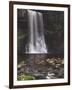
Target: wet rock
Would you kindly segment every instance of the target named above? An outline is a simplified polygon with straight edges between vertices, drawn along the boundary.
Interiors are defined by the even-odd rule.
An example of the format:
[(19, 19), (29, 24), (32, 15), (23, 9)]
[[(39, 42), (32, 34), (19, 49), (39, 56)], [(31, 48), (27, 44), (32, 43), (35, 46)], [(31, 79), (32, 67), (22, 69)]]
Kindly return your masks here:
[[(27, 60), (27, 62), (19, 66), (21, 67), (18, 67), (18, 75), (21, 74), (28, 74), (33, 76), (37, 79), (49, 79), (62, 78), (64, 77), (64, 62), (62, 58), (51, 58), (43, 59), (41, 61), (41, 57), (44, 58), (42, 57), (44, 56), (39, 57), (39, 54), (38, 57), (34, 57), (36, 56), (30, 58), (30, 59)], [(37, 58), (37, 62), (36, 60)]]

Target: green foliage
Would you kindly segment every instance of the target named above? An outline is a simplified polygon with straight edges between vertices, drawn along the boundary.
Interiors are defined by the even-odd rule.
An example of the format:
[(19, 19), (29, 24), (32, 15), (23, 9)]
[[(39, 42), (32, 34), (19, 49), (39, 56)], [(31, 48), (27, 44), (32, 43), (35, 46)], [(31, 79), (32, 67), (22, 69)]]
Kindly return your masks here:
[(17, 77), (17, 80), (35, 80), (35, 77), (31, 75), (21, 75)]

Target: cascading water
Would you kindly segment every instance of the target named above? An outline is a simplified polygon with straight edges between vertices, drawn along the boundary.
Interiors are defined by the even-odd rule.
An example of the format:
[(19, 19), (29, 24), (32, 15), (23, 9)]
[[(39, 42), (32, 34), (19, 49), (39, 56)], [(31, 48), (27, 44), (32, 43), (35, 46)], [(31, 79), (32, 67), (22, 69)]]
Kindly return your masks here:
[(28, 10), (29, 24), (29, 37), (28, 46), (26, 48), (26, 53), (47, 53), (47, 50), (45, 42), (44, 33), (43, 20), (43, 18), (42, 13), (36, 11), (30, 10)]

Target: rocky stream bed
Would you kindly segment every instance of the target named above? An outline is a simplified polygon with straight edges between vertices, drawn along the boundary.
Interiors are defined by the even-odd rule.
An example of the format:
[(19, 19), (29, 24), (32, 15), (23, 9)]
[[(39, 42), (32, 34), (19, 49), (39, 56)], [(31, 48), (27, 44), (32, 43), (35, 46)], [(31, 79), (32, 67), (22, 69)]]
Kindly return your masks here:
[(64, 78), (64, 58), (60, 57), (49, 57), (46, 55), (27, 55), (29, 56), (24, 56), (20, 59), (22, 60), (18, 62), (17, 69), (17, 80), (32, 80), (47, 79), (53, 79)]

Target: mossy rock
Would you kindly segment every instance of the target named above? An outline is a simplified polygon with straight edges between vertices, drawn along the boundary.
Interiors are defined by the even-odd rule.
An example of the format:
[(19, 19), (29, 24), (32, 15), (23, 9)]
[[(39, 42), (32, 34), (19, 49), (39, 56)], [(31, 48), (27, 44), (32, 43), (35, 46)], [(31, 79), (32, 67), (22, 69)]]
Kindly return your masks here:
[(21, 67), (26, 65), (27, 64), (23, 61), (21, 62), (17, 65), (17, 68), (21, 68)]

